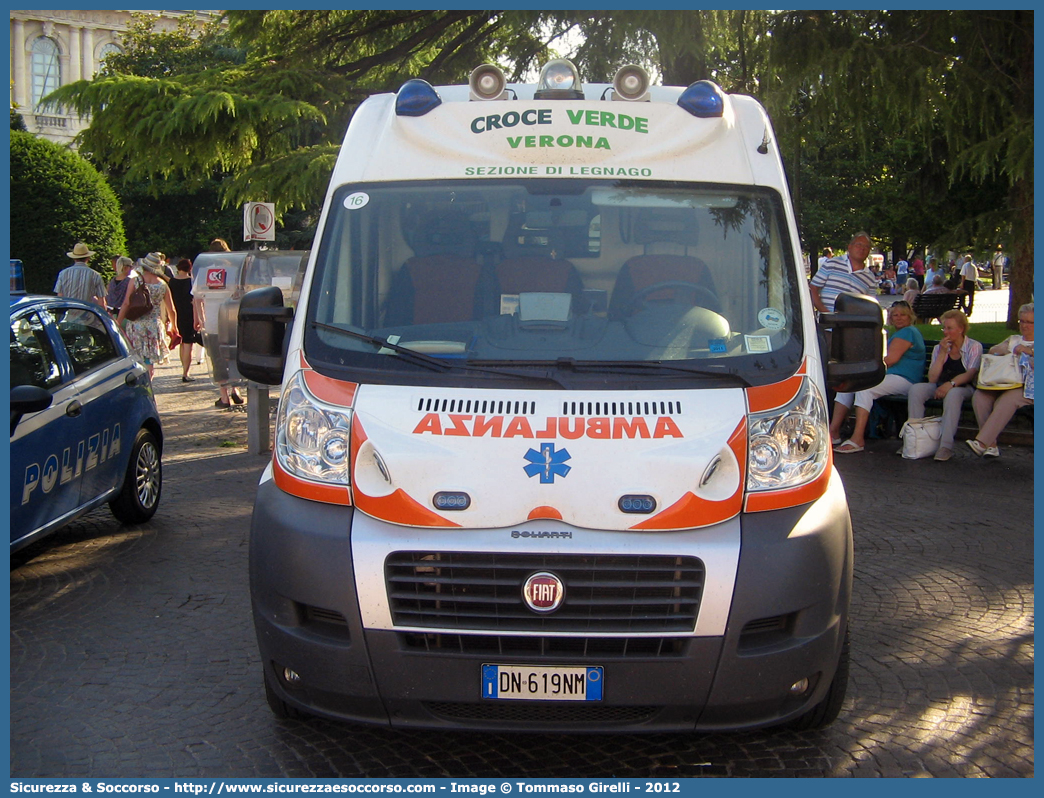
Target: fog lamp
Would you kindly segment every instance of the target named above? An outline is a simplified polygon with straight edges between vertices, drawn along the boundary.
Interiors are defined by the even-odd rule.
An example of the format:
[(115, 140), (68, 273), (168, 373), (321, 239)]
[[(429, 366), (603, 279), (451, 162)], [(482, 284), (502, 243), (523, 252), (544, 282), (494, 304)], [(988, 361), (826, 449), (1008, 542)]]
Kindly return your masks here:
[(800, 695), (805, 693), (809, 687), (810, 681), (806, 676), (793, 683), (789, 689), (789, 692), (793, 695)]

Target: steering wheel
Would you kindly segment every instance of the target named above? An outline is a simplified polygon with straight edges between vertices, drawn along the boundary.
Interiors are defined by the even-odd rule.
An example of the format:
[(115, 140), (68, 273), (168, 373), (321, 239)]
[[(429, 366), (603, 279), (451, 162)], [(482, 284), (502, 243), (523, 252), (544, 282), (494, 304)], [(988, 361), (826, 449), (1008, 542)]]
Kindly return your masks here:
[(720, 313), (720, 303), (716, 294), (708, 288), (688, 281), (673, 280), (671, 281), (663, 281), (652, 284), (636, 292), (632, 300), (631, 313), (636, 313), (652, 294), (666, 290), (679, 290), (692, 295), (694, 300), (698, 297), (705, 299), (703, 303), (693, 302), (714, 311)]

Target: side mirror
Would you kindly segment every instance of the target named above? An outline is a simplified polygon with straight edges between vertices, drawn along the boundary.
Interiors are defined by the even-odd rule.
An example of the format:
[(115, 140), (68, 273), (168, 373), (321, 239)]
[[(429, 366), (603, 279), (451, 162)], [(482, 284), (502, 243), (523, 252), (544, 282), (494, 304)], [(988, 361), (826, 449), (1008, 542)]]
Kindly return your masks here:
[(13, 434), (22, 416), (27, 413), (42, 411), (50, 406), (53, 400), (52, 394), (45, 389), (34, 385), (21, 385), (10, 388), (11, 434)]
[(843, 293), (838, 295), (833, 313), (821, 314), (819, 323), (824, 335), (824, 352), (826, 356), (826, 383), (837, 392), (851, 392), (873, 387), (884, 379), (886, 369), (883, 361), (884, 353), (884, 313), (877, 301), (860, 295)]
[(237, 326), (238, 349), (236, 355), (236, 363), (240, 374), (248, 380), (269, 385), (278, 385), (282, 381), (285, 364), (284, 343), (287, 328), (293, 318), (293, 309), (284, 307), (281, 288), (274, 286), (267, 286), (245, 293), (240, 303)]

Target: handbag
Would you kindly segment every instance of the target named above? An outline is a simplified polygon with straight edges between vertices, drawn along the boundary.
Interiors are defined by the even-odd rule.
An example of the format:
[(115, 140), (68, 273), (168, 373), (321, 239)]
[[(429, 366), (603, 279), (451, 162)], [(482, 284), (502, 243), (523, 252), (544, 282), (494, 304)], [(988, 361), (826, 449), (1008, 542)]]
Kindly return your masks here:
[(978, 375), (977, 388), (985, 390), (1007, 390), (1023, 386), (1025, 380), (1016, 355), (1012, 354), (1002, 355), (995, 355), (983, 354), (981, 360)]
[(139, 281), (135, 289), (131, 292), (128, 306), (124, 317), (132, 321), (140, 318), (153, 311), (153, 304), (151, 295), (144, 281)]
[(942, 416), (933, 416), (922, 418), (906, 420), (898, 436), (903, 440), (902, 455), (903, 459), (922, 459), (934, 456), (939, 448), (942, 429)]

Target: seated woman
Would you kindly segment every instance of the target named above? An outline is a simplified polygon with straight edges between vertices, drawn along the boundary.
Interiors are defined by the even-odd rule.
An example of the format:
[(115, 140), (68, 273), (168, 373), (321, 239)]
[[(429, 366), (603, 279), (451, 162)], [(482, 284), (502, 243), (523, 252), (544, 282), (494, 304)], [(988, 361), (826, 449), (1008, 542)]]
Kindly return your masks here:
[(966, 315), (960, 310), (948, 310), (939, 317), (944, 339), (934, 348), (928, 374), (928, 381), (912, 386), (908, 395), (908, 417), (912, 419), (924, 417), (925, 403), (930, 397), (943, 401), (942, 429), (939, 448), (934, 459), (942, 462), (952, 457), (954, 440), (964, 400), (974, 393), (974, 383), (980, 364), (983, 348), (979, 342), (967, 337), (969, 323)]
[(880, 283), (879, 284), (879, 289), (882, 294), (891, 295), (897, 293), (896, 284), (896, 272), (894, 267), (887, 263), (883, 269)]
[(1016, 354), (1024, 364), (1025, 385), (1007, 390), (976, 390), (973, 396), (973, 408), (979, 429), (976, 439), (965, 441), (976, 455), (998, 457), (1000, 452), (996, 444), (1000, 432), (1004, 429), (1019, 407), (1033, 405), (1034, 304), (1030, 303), (1021, 306), (1018, 313), (1020, 333), (1012, 336), (990, 349), (988, 353), (999, 355)]
[(932, 279), (931, 283), (924, 291), (925, 294), (941, 293), (952, 293), (954, 290), (948, 287), (945, 282), (944, 276), (940, 274), (936, 274)]
[(915, 278), (908, 278), (905, 285), (906, 290), (903, 296), (903, 300), (912, 307), (914, 301), (920, 292), (919, 284)]
[[(836, 447), (834, 451), (840, 453), (852, 453), (862, 451), (865, 445), (866, 428), (873, 403), (877, 397), (892, 395), (907, 395), (911, 387), (922, 378), (926, 350), (923, 338), (919, 330), (913, 326), (914, 314), (908, 302), (901, 300), (893, 304), (888, 310), (888, 321), (896, 329), (890, 334), (884, 362), (887, 367), (886, 375), (880, 384), (856, 393), (840, 393), (836, 395), (833, 415), (830, 427), (832, 441)], [(850, 438), (840, 443), (840, 430), (854, 401), (855, 407), (855, 428)]]

